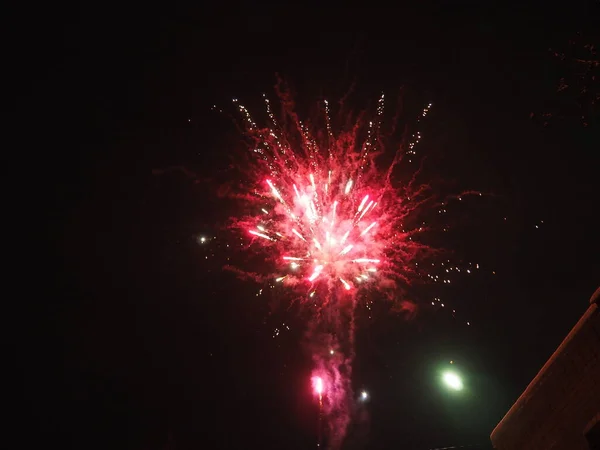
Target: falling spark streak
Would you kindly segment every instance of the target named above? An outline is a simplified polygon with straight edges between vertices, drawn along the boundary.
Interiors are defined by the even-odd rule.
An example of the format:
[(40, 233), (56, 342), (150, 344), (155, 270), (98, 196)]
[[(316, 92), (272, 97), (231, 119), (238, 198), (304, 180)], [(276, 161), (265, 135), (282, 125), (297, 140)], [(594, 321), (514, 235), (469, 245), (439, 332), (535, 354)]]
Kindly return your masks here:
[(366, 228), (361, 234), (361, 236), (365, 235), (367, 232), (377, 224), (377, 222), (374, 222)]
[(341, 242), (342, 244), (345, 243), (345, 242), (348, 237), (350, 233), (350, 231), (347, 231), (342, 238)]
[(304, 241), (306, 241), (306, 240), (296, 229), (292, 229), (292, 232), (298, 236), (298, 237)]
[(251, 230), (249, 232), (252, 234), (265, 239), (269, 240), (273, 240), (272, 238), (262, 233)]
[[(371, 201), (364, 210), (360, 216), (359, 216), (358, 220), (359, 222), (362, 218), (367, 212), (373, 204), (373, 201)], [(376, 203), (375, 204), (376, 206)]]
[(270, 180), (267, 180), (267, 182), (271, 188), (272, 191), (274, 196), (283, 203), (284, 201), (279, 192), (274, 186)]
[(314, 270), (313, 274), (308, 278), (311, 282), (315, 280), (320, 274), (323, 268), (323, 265), (319, 265), (315, 267)]
[(351, 285), (342, 278), (340, 276), (340, 280), (344, 286), (346, 290), (350, 290), (351, 289)]
[(351, 178), (347, 183), (345, 189), (345, 194), (348, 195), (351, 189), (353, 182)]
[(358, 208), (358, 212), (362, 212), (360, 211), (362, 210), (364, 205), (367, 201), (369, 197), (370, 196), (366, 195), (361, 202)]
[(353, 247), (353, 245), (351, 244), (347, 246), (338, 254), (340, 255), (344, 255), (348, 253)]

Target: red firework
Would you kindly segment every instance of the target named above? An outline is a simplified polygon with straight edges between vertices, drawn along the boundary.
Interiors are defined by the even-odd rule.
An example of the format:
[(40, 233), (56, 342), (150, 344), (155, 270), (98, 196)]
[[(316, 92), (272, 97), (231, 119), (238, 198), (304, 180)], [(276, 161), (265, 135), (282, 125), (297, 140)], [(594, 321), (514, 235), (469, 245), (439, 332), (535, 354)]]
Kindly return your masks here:
[[(374, 120), (335, 133), (332, 126), (327, 101), (323, 104), (324, 132), (304, 124), (292, 111), (284, 111), (286, 127), (280, 125), (271, 110), (269, 101), (265, 99), (270, 123), (268, 127), (258, 127), (244, 106), (237, 104), (245, 119), (247, 135), (251, 138), (251, 153), (255, 156), (251, 173), (254, 180), (251, 190), (245, 198), (256, 213), (236, 220), (236, 226), (245, 230), (276, 264), (273, 279), (286, 285), (302, 287), (311, 298), (321, 288), (327, 298), (336, 291), (352, 293), (364, 286), (393, 287), (396, 279), (409, 280), (415, 268), (414, 259), (426, 247), (413, 240), (414, 235), (425, 230), (423, 225), (409, 230), (404, 221), (427, 199), (428, 186), (415, 186), (414, 181), (398, 187), (392, 183), (392, 171), (404, 155), (411, 156), (420, 137), (416, 135), (404, 152), (397, 151), (391, 163), (382, 171), (374, 159), (383, 152), (381, 133), (385, 97), (381, 95)], [(422, 116), (426, 115), (431, 105), (422, 111)], [(361, 132), (365, 137), (359, 142)]]
[[(318, 292), (319, 301), (310, 302), (320, 308), (329, 308), (330, 314), (316, 315), (308, 332), (310, 350), (316, 366), (312, 385), (319, 398), (319, 411), (328, 417), (330, 447), (340, 447), (350, 420), (352, 396), (350, 379), (354, 354), (354, 315), (357, 293), (366, 288), (378, 289), (392, 297), (398, 280), (407, 284), (415, 278), (419, 258), (428, 248), (415, 237), (426, 230), (425, 222), (416, 223), (414, 216), (432, 201), (429, 186), (416, 183), (418, 171), (404, 184), (394, 183), (393, 170), (404, 158), (413, 159), (420, 136), (417, 132), (410, 141), (393, 149), (387, 165), (379, 167), (376, 160), (384, 151), (385, 134), (383, 128), (395, 130), (395, 123), (384, 124), (384, 95), (380, 97), (373, 121), (359, 121), (351, 127), (339, 129), (332, 125), (328, 103), (323, 102), (322, 117), (312, 125), (301, 121), (291, 107), (292, 103), (287, 93), (279, 92), (283, 111), (278, 121), (265, 96), (268, 125), (260, 128), (243, 105), (234, 100), (243, 116), (251, 158), (247, 173), (249, 184), (234, 197), (242, 200), (248, 213), (233, 219), (233, 227), (252, 239), (249, 249), (261, 253), (267, 261), (273, 262), (273, 273), (268, 276), (236, 269), (236, 273), (264, 281), (265, 277), (300, 291), (304, 298), (312, 298)], [(432, 105), (428, 105), (418, 119), (426, 115)], [(335, 352), (331, 348), (344, 349)]]

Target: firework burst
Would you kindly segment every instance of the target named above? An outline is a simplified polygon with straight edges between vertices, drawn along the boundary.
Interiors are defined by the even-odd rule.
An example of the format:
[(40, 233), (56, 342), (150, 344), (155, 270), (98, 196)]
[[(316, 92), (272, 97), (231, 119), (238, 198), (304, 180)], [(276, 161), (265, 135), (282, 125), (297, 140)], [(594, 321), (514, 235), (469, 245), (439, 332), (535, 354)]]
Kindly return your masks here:
[[(382, 151), (381, 127), (384, 108), (384, 95), (379, 99), (375, 120), (335, 134), (332, 129), (328, 103), (324, 101), (325, 133), (313, 130), (287, 110), (288, 130), (280, 127), (266, 99), (267, 112), (271, 123), (268, 128), (259, 128), (244, 106), (237, 104), (245, 119), (247, 136), (251, 138), (251, 151), (255, 156), (252, 171), (254, 182), (250, 191), (244, 198), (254, 207), (255, 214), (235, 219), (234, 224), (256, 242), (255, 248), (265, 252), (267, 259), (275, 262), (273, 278), (276, 282), (300, 288), (310, 299), (318, 293), (324, 302), (330, 300), (332, 295), (353, 294), (360, 288), (370, 286), (391, 287), (397, 279), (410, 280), (415, 267), (412, 263), (418, 253), (427, 249), (414, 239), (414, 235), (423, 232), (423, 227), (407, 229), (404, 222), (424, 202), (429, 200), (427, 185), (415, 186), (414, 180), (402, 186), (392, 185), (392, 171), (405, 154), (414, 154), (414, 144), (419, 140), (419, 135), (409, 144), (407, 153), (398, 153), (384, 172), (377, 167), (375, 159)], [(361, 132), (367, 135), (359, 145)], [(423, 117), (429, 110), (429, 106), (422, 111)]]
[[(354, 400), (350, 383), (354, 353), (354, 316), (360, 292), (379, 292), (401, 304), (397, 289), (417, 279), (418, 263), (432, 250), (420, 241), (419, 235), (427, 230), (426, 224), (413, 219), (428, 205), (435, 208), (429, 185), (417, 183), (418, 170), (412, 170), (413, 177), (404, 183), (395, 182), (394, 170), (405, 159), (412, 162), (421, 136), (418, 132), (387, 153), (387, 165), (379, 162), (386, 159), (384, 149), (396, 127), (394, 120), (384, 123), (384, 94), (379, 99), (372, 121), (358, 120), (349, 127), (337, 127), (333, 122), (328, 102), (322, 102), (320, 117), (313, 123), (301, 121), (294, 111), (289, 93), (278, 89), (282, 113), (276, 115), (265, 95), (267, 124), (259, 127), (245, 106), (233, 100), (241, 115), (251, 158), (246, 171), (246, 181), (241, 192), (236, 192), (234, 197), (245, 204), (240, 210), (246, 213), (232, 219), (232, 226), (250, 240), (249, 249), (269, 263), (272, 271), (269, 275), (235, 269), (239, 273), (263, 281), (269, 280), (286, 286), (315, 311), (307, 332), (308, 347), (314, 362), (313, 387), (318, 394), (320, 411), (326, 416), (329, 427), (328, 444), (331, 448), (339, 447), (344, 438)], [(430, 104), (419, 114), (419, 120), (429, 112)]]

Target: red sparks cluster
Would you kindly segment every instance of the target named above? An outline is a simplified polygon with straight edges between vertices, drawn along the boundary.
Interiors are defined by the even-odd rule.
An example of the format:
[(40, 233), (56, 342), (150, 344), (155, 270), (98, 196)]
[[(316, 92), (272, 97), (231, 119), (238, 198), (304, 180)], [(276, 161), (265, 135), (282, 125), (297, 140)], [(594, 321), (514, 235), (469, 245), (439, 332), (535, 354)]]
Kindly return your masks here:
[[(354, 125), (350, 129), (334, 132), (327, 102), (323, 103), (323, 129), (303, 123), (293, 111), (283, 110), (282, 126), (272, 112), (269, 101), (265, 99), (270, 124), (266, 127), (258, 127), (244, 106), (237, 104), (244, 117), (251, 153), (255, 156), (251, 173), (254, 183), (251, 193), (245, 196), (255, 213), (236, 220), (236, 226), (245, 230), (275, 263), (274, 280), (292, 286), (303, 286), (311, 298), (320, 287), (329, 293), (339, 290), (352, 292), (363, 286), (391, 287), (398, 278), (409, 279), (416, 255), (423, 247), (413, 239), (413, 235), (423, 231), (423, 226), (410, 229), (403, 222), (427, 197), (427, 186), (415, 186), (414, 180), (403, 186), (393, 186), (391, 173), (404, 155), (412, 155), (418, 138), (408, 144), (404, 153), (398, 151), (385, 171), (378, 168), (375, 160), (383, 151), (381, 130), (384, 108), (384, 95), (379, 98), (375, 120)], [(428, 112), (430, 105), (422, 111), (423, 116)]]

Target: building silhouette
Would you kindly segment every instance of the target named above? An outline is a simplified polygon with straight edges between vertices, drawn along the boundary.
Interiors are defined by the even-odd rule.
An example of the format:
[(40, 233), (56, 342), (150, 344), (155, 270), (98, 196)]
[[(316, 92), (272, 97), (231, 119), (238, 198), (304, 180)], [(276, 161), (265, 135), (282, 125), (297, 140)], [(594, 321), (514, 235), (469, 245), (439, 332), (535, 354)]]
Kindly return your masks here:
[(550, 358), (492, 432), (491, 439), (494, 449), (499, 450), (600, 450), (600, 314), (599, 310), (600, 288), (598, 288), (590, 300), (590, 306)]

